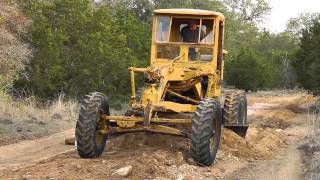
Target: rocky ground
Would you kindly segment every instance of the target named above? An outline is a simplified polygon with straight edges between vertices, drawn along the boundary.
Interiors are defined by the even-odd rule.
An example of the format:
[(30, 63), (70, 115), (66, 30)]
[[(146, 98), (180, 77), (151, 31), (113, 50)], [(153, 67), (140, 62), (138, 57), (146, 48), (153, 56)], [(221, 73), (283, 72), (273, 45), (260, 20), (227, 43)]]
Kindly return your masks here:
[[(44, 140), (40, 139), (0, 147), (0, 154), (7, 154), (0, 159), (0, 179), (46, 179), (50, 178), (59, 179), (178, 179), (280, 179), (285, 176), (291, 179), (299, 179), (315, 176), (317, 170), (313, 170), (319, 156), (318, 149), (313, 146), (309, 136), (311, 127), (312, 115), (308, 113), (309, 107), (314, 101), (313, 97), (303, 93), (279, 92), (260, 92), (248, 95), (249, 105), (248, 113), (251, 124), (247, 137), (243, 139), (227, 129), (223, 130), (222, 142), (217, 160), (212, 167), (199, 167), (192, 161), (189, 151), (190, 144), (187, 139), (162, 135), (141, 133), (122, 136), (108, 141), (107, 148), (102, 157), (95, 159), (81, 159), (77, 154), (74, 147), (63, 145), (64, 138), (72, 135), (73, 129), (62, 135), (54, 135)], [(20, 147), (24, 148), (26, 153), (14, 151)], [(41, 157), (32, 155), (30, 151), (36, 154), (42, 153)], [(23, 154), (29, 157), (18, 161)], [(309, 162), (310, 152), (314, 160)], [(43, 148), (34, 148), (38, 145)], [(33, 146), (28, 146), (31, 142)], [(17, 162), (13, 163), (14, 158)]]

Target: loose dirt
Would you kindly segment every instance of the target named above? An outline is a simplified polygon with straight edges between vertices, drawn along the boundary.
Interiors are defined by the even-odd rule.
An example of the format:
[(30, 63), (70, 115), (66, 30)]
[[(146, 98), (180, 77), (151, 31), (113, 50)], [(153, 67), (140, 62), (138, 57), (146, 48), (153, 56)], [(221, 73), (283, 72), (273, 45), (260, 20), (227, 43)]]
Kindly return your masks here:
[[(284, 180), (288, 179), (293, 180), (298, 180), (303, 178), (303, 168), (302, 160), (307, 157), (301, 157), (298, 147), (302, 142), (307, 133), (307, 128), (298, 122), (302, 122), (309, 115), (305, 114), (299, 114), (290, 120), (298, 125), (296, 125), (281, 131), (282, 137), (286, 139), (284, 143), (280, 143), (280, 148), (275, 146), (269, 150), (272, 154), (272, 158), (262, 159), (250, 161), (247, 166), (232, 173), (224, 177), (224, 179), (244, 179), (253, 180), (257, 179), (268, 180), (273, 180), (275, 179)], [(271, 140), (272, 144), (276, 142)], [(259, 149), (259, 147), (256, 148)]]
[[(31, 147), (31, 149), (24, 152), (23, 150), (17, 151), (17, 145), (4, 146), (5, 151), (0, 149), (1, 158), (0, 164), (10, 164), (0, 171), (0, 179), (32, 179), (37, 178), (42, 179), (46, 178), (69, 179), (124, 179), (115, 173), (121, 168), (132, 166), (132, 172), (124, 178), (133, 179), (249, 179), (268, 179), (282, 175), (289, 177), (299, 177), (303, 173), (299, 171), (301, 164), (300, 153), (296, 146), (302, 141), (306, 131), (303, 121), (307, 116), (303, 105), (312, 100), (305, 100), (306, 94), (277, 94), (277, 93), (248, 94), (249, 106), (249, 119), (252, 124), (248, 131), (246, 139), (241, 138), (231, 131), (223, 129), (222, 144), (215, 163), (212, 167), (198, 167), (193, 161), (189, 152), (190, 145), (187, 139), (175, 137), (144, 133), (130, 134), (112, 139), (107, 143), (107, 149), (99, 159), (80, 159), (72, 146), (63, 146), (64, 136), (50, 137), (41, 141), (26, 142), (25, 147)], [(33, 151), (32, 149), (38, 146), (39, 151)], [(29, 159), (19, 159), (27, 155)], [(304, 111), (296, 111), (297, 107)], [(42, 145), (47, 141), (47, 146)], [(70, 152), (64, 154), (65, 150)]]
[(246, 139), (239, 137), (238, 135), (227, 129), (225, 129), (222, 138), (222, 150), (232, 153), (234, 156), (242, 158), (248, 160), (261, 159), (259, 160), (267, 159), (271, 159), (273, 154), (273, 150), (277, 150), (280, 147), (286, 144), (286, 138), (284, 134), (276, 131), (272, 129), (268, 128), (261, 130), (254, 127), (250, 128), (248, 133)]
[(74, 136), (74, 130), (68, 130), (70, 131), (65, 131), (61, 133), (55, 134), (51, 136), (37, 140), (25, 141), (18, 143), (0, 147), (0, 165), (1, 163), (0, 171), (10, 169), (10, 170), (24, 167), (55, 156), (66, 152), (74, 150), (75, 148), (71, 146), (65, 146), (61, 140), (67, 137)]

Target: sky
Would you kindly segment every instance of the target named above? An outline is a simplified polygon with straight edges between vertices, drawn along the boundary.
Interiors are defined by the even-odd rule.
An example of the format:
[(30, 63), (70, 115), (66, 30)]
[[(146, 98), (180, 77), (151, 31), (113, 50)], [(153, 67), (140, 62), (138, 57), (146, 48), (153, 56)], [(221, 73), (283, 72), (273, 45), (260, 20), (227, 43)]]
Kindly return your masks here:
[(316, 12), (320, 13), (320, 0), (267, 0), (270, 4), (272, 8), (271, 14), (268, 18), (265, 25), (262, 26), (265, 27), (271, 31), (274, 32), (281, 32), (285, 30), (286, 26), (286, 22), (292, 17), (296, 17), (301, 13), (307, 12), (312, 13)]

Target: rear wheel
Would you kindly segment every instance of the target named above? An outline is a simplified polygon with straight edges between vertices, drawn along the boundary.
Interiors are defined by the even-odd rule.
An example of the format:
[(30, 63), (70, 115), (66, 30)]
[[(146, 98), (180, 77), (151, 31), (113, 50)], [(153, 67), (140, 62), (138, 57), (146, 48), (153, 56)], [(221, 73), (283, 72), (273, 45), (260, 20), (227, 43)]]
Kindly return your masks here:
[(244, 91), (235, 91), (237, 92), (228, 93), (226, 96), (224, 104), (223, 115), (223, 123), (226, 128), (230, 129), (239, 135), (243, 137), (245, 137), (247, 132), (248, 127), (247, 114), (247, 102), (246, 95)]
[(101, 128), (100, 119), (101, 115), (105, 114), (106, 115), (110, 115), (109, 108), (109, 104), (107, 98), (101, 93), (96, 92), (90, 94), (85, 97), (81, 105), (79, 116), (76, 126), (76, 132), (77, 150), (80, 157), (85, 158), (94, 158), (99, 157), (102, 153), (104, 149), (106, 143), (107, 137), (106, 135), (99, 132)]
[(219, 101), (215, 99), (209, 98), (202, 100), (198, 106), (196, 111), (192, 119), (191, 143), (191, 151), (193, 159), (200, 165), (209, 166), (214, 162), (220, 144), (221, 130), (222, 122), (221, 113), (221, 109)]

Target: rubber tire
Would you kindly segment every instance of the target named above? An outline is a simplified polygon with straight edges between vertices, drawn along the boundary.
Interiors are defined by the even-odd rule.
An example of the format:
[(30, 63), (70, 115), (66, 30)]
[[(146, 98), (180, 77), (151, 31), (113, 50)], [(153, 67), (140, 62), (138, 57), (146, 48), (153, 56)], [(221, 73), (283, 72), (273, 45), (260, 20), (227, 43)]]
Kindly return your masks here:
[(100, 119), (100, 115), (105, 114), (110, 116), (109, 105), (108, 101), (106, 96), (101, 93), (95, 92), (88, 95), (86, 95), (82, 102), (78, 120), (77, 120), (75, 136), (76, 136), (77, 147), (77, 151), (80, 157), (85, 158), (96, 158), (100, 156), (104, 150), (106, 144), (107, 136), (105, 135), (101, 135), (100, 140), (97, 144), (96, 140), (98, 128), (97, 123)]
[(248, 125), (247, 116), (247, 100), (246, 95), (244, 91), (236, 91), (238, 92), (234, 92), (227, 94), (225, 99), (223, 113), (223, 117), (224, 125), (244, 125), (244, 126)]
[[(201, 100), (194, 115), (192, 119), (191, 142), (191, 154), (194, 160), (198, 165), (207, 166), (212, 165), (215, 160), (220, 144), (221, 132), (222, 120), (221, 113), (221, 109), (219, 100), (210, 98), (205, 99)], [(213, 142), (211, 145), (210, 140), (213, 137)]]
[(249, 123), (247, 117), (247, 102), (246, 93), (243, 91), (236, 91), (226, 95), (223, 112), (223, 126), (233, 131), (240, 136), (244, 138), (246, 137), (247, 132), (249, 125)]

